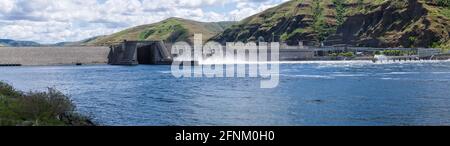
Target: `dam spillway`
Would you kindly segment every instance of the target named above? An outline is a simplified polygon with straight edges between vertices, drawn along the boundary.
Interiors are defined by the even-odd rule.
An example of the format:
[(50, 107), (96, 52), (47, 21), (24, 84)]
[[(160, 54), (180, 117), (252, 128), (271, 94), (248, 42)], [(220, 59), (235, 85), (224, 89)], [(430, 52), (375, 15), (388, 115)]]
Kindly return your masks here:
[(111, 46), (111, 48), (108, 57), (108, 64), (115, 65), (135, 65), (139, 64), (156, 65), (164, 65), (171, 64), (173, 60), (169, 50), (167, 48), (162, 41), (125, 41), (118, 45)]

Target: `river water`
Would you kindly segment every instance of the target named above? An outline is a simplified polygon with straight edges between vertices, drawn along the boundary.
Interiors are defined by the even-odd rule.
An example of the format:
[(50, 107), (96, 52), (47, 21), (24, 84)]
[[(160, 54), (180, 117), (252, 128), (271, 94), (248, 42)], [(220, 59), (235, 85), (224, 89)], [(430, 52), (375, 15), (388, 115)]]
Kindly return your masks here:
[(143, 65), (131, 67), (102, 65), (90, 66), (45, 66), (23, 67), (0, 67), (0, 80), (7, 82), (24, 91), (37, 90), (44, 90), (48, 87), (54, 87), (71, 97), (76, 104), (80, 112), (93, 117), (96, 122), (106, 125), (254, 125), (278, 125), (282, 126), (297, 125), (450, 125), (450, 61), (375, 64), (368, 62), (308, 62), (288, 63), (280, 65), (280, 83), (278, 87), (273, 89), (259, 89), (260, 78), (174, 78), (170, 71), (170, 66), (147, 66)]

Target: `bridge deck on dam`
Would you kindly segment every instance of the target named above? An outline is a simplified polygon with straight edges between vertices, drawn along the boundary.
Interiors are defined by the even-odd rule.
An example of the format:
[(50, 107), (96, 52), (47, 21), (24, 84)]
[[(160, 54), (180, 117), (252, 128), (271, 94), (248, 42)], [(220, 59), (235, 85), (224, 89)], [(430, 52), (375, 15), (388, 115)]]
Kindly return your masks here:
[(81, 64), (106, 64), (108, 61), (108, 54), (110, 50), (109, 47), (0, 47), (0, 64), (6, 64), (35, 65), (58, 65)]

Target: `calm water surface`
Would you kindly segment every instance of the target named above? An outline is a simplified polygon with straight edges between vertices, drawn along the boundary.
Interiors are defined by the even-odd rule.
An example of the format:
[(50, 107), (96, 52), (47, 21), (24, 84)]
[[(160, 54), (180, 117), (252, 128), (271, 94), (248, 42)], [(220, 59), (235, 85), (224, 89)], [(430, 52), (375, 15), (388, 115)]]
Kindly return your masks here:
[(173, 77), (170, 72), (170, 66), (139, 66), (131, 67), (102, 65), (98, 66), (62, 66), (28, 67), (0, 67), (0, 80), (7, 82), (24, 91), (37, 90), (44, 90), (48, 87), (54, 87), (71, 96), (77, 105), (80, 112), (92, 116), (97, 122), (107, 125), (450, 125), (450, 62), (445, 62), (375, 64), (364, 62), (315, 62), (281, 65), (280, 86), (274, 89), (259, 89), (260, 78), (186, 78), (178, 79)]

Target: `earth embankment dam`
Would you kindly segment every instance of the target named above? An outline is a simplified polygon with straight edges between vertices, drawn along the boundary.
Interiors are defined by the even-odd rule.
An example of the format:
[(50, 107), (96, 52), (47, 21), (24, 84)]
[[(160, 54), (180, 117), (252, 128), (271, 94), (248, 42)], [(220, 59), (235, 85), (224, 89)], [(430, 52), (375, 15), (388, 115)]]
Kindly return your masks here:
[(0, 47), (0, 64), (9, 64), (32, 65), (57, 65), (80, 64), (106, 64), (108, 61), (108, 54), (110, 51), (110, 47), (87, 47), (83, 46), (81, 47)]

